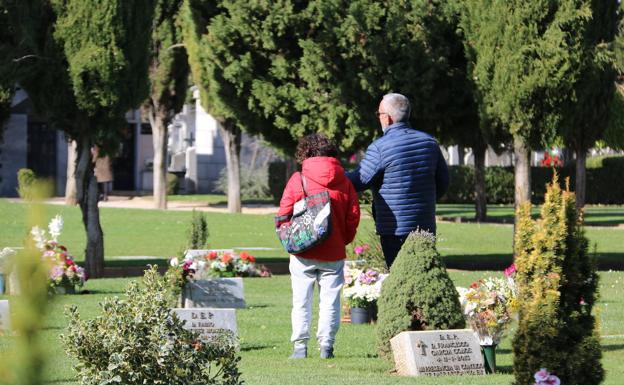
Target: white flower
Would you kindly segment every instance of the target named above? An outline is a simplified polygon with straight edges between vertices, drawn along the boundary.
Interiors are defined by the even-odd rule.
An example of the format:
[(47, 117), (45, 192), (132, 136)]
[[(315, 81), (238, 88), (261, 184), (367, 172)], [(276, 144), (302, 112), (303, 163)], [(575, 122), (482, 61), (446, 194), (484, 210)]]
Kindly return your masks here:
[(58, 215), (56, 215), (50, 222), (48, 227), (50, 235), (52, 239), (52, 240), (56, 242), (62, 231), (64, 222), (62, 216)]
[(179, 265), (179, 261), (177, 257), (173, 257), (170, 261), (170, 266), (175, 267)]
[(31, 233), (32, 237), (35, 242), (37, 248), (41, 250), (44, 248), (46, 241), (45, 235), (45, 231), (37, 226), (35, 226), (31, 229)]

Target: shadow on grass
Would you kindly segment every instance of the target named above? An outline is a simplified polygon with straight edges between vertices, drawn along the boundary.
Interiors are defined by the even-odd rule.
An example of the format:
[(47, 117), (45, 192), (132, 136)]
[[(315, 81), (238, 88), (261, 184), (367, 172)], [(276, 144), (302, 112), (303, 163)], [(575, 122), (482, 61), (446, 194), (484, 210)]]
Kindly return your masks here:
[(610, 345), (604, 345), (604, 343), (601, 347), (602, 352), (607, 351), (611, 351), (624, 350), (624, 344)]
[[(447, 268), (451, 269), (466, 270), (503, 270), (509, 266), (513, 261), (512, 255), (490, 254), (469, 254), (467, 255), (451, 255), (443, 256), (443, 260)], [(624, 270), (624, 253), (597, 253), (598, 270)]]
[(264, 350), (269, 348), (272, 347), (268, 345), (252, 344), (243, 344), (243, 346), (241, 346), (241, 351), (251, 351)]

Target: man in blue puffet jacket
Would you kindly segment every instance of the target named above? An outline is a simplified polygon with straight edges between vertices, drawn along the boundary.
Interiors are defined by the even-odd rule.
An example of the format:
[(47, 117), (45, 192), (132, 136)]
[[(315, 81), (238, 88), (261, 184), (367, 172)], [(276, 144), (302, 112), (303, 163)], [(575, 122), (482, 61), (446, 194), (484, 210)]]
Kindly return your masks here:
[(346, 174), (358, 192), (370, 188), (373, 195), (373, 213), (386, 263), (390, 267), (410, 232), (419, 229), (435, 234), (436, 230), (435, 214), (436, 208), (436, 200), (447, 191), (449, 180), (447, 165), (436, 139), (425, 133), (412, 128), (409, 124), (410, 106), (409, 100), (401, 94), (391, 93), (385, 95), (379, 105), (377, 113), (383, 132), (383, 136), (374, 141), (368, 148), (363, 159), (355, 170)]

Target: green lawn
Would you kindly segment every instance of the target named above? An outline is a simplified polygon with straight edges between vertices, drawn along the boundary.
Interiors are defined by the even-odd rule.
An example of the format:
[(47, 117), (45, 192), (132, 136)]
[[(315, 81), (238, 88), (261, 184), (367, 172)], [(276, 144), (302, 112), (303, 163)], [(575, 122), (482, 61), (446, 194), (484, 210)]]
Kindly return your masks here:
[[(512, 359), (509, 338), (505, 339), (497, 350), (497, 361), (500, 374), (485, 376), (433, 378), (413, 378), (399, 377), (389, 373), (392, 366), (376, 356), (374, 325), (357, 325), (343, 324), (337, 338), (336, 347), (336, 359), (327, 361), (317, 358), (315, 342), (310, 347), (310, 359), (293, 361), (287, 359), (291, 349), (289, 341), (290, 329), (290, 285), (288, 276), (280, 276), (267, 279), (244, 279), (248, 308), (237, 311), (242, 360), (240, 366), (245, 382), (250, 385), (321, 385), (374, 384), (378, 385), (405, 384), (445, 384), (479, 385), (510, 384), (513, 379), (511, 372)], [(86, 287), (91, 294), (55, 297), (42, 337), (48, 353), (46, 373), (47, 384), (77, 384), (71, 368), (73, 363), (65, 354), (58, 338), (67, 324), (62, 314), (65, 305), (76, 304), (84, 318), (94, 317), (99, 311), (97, 304), (106, 296), (120, 295), (130, 279), (103, 279), (88, 281)], [(603, 296), (597, 310), (601, 328), (603, 351), (603, 361), (607, 374), (605, 385), (620, 385), (624, 376), (624, 366), (620, 365), (624, 357), (624, 325), (621, 321), (624, 316), (622, 285), (624, 278), (624, 272), (602, 272), (600, 290)], [(462, 272), (452, 271), (451, 276), (458, 286), (466, 286), (477, 278), (499, 273), (485, 272)], [(0, 339), (0, 345), (6, 345), (8, 338)]]
[[(109, 265), (120, 265), (154, 263), (165, 263), (165, 258), (179, 253), (183, 248), (191, 212), (104, 208), (100, 210), (105, 239), (105, 254)], [(511, 263), (512, 229), (511, 225), (440, 222), (438, 226), (439, 250), (449, 266), (458, 268), (499, 269)], [(214, 248), (257, 247), (271, 249), (252, 251), (261, 261), (282, 260), (287, 257), (274, 233), (272, 215), (206, 213), (208, 220), (210, 246)], [(587, 226), (587, 234), (591, 242), (596, 245), (599, 260), (605, 268), (622, 268), (624, 264), (624, 227), (603, 227)], [(0, 247), (21, 245), (25, 232), (26, 205), (15, 203), (0, 198)], [(79, 208), (75, 207), (46, 205), (47, 218), (60, 213), (65, 219), (65, 228), (60, 239), (80, 262), (83, 258), (85, 239)], [(611, 218), (620, 218), (621, 206), (592, 208), (588, 211)], [(161, 260), (113, 261), (114, 256), (158, 256)], [(358, 232), (362, 235), (374, 227), (371, 219), (363, 219)], [(450, 205), (441, 205), (440, 210), (446, 210)]]
[[(585, 223), (591, 226), (618, 226), (624, 224), (624, 206), (615, 206), (588, 205), (585, 210)], [(475, 214), (474, 205), (470, 204), (439, 204), (437, 207), (437, 215), (445, 219), (452, 220), (469, 220), (473, 219)], [(488, 220), (492, 222), (509, 223), (513, 223), (514, 215), (514, 210), (512, 205), (488, 205)], [(534, 216), (539, 215), (539, 207), (535, 206), (532, 211)]]

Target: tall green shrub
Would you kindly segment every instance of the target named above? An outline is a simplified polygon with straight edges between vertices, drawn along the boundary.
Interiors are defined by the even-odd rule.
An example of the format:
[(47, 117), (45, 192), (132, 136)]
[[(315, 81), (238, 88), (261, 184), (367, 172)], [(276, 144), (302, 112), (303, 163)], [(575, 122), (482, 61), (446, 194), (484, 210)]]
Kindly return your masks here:
[(377, 343), (380, 354), (387, 358), (391, 358), (390, 339), (401, 332), (406, 331), (455, 329), (464, 327), (465, 323), (456, 289), (447, 272), (435, 247), (435, 236), (425, 232), (413, 232), (408, 237), (391, 268), (389, 277), (384, 281), (381, 294), (378, 300), (378, 312)]
[(190, 384), (235, 385), (241, 384), (237, 367), (240, 359), (233, 344), (218, 342), (205, 344), (198, 342), (198, 334), (183, 328), (183, 322), (171, 314), (171, 305), (176, 302), (166, 278), (159, 276), (155, 267), (146, 272), (141, 285), (133, 281), (126, 291), (126, 299), (108, 298), (100, 306), (103, 314), (90, 321), (82, 320), (75, 305), (68, 310), (69, 325), (62, 339), (69, 355), (75, 360), (81, 384), (90, 385), (114, 383), (130, 385), (149, 384)]
[(189, 230), (187, 246), (188, 249), (201, 249), (206, 247), (209, 233), (205, 214), (194, 210), (193, 209), (191, 222)]
[(570, 385), (581, 384), (586, 385), (599, 384), (605, 375), (600, 362), (601, 354), (599, 341), (592, 309), (597, 299), (598, 276), (596, 272), (594, 259), (589, 256), (587, 239), (584, 234), (581, 216), (575, 205), (575, 196), (568, 189), (562, 190), (555, 175), (547, 191), (541, 211), (541, 218), (535, 221), (530, 218), (530, 204), (522, 205), (517, 212), (517, 228), (515, 234), (519, 313), (519, 326), (513, 341), (515, 384), (520, 385), (534, 384), (533, 374), (541, 368), (546, 368), (561, 379), (562, 384)]

